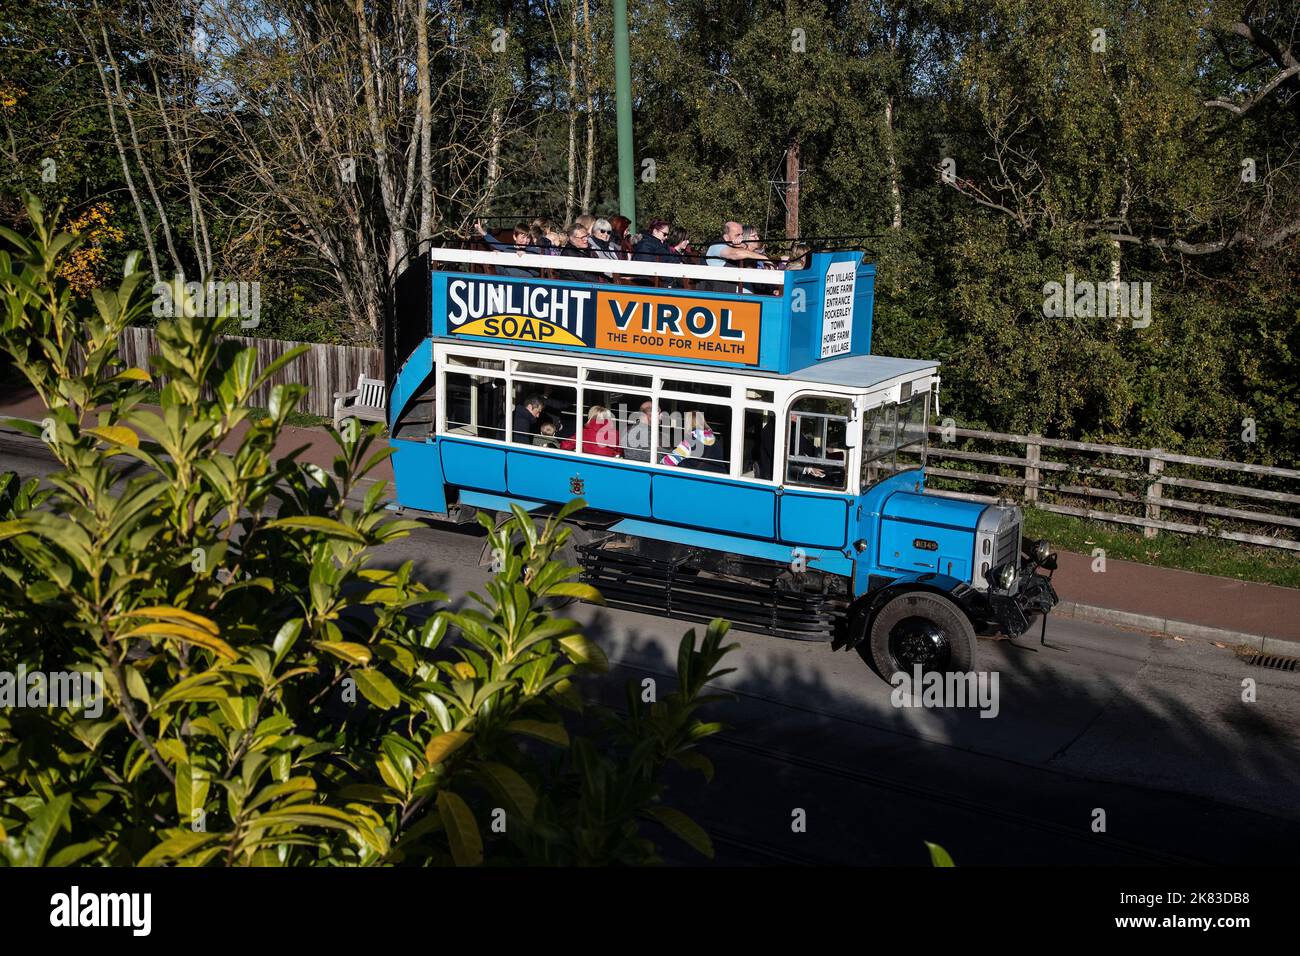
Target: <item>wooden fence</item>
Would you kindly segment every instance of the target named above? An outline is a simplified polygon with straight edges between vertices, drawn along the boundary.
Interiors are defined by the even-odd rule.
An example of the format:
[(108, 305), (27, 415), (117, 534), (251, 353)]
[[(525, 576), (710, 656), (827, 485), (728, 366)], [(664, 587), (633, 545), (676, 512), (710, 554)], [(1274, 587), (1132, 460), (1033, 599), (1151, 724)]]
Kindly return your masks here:
[[(1300, 552), (1300, 499), (1297, 470), (1170, 453), (1160, 449), (1143, 449), (932, 425), (927, 473), (935, 490), (972, 500), (989, 501), (1011, 496), (1046, 511), (1140, 527), (1146, 537), (1155, 537), (1161, 530), (1208, 536)], [(1244, 485), (1215, 480), (1225, 474), (1252, 476), (1252, 484)], [(966, 489), (995, 485), (1000, 494), (991, 495)], [(976, 443), (993, 444), (993, 451), (976, 449)]]
[[(275, 373), (268, 382), (254, 394), (253, 404), (265, 407), (269, 401), (271, 387), (278, 384), (297, 383), (305, 385), (308, 391), (299, 407), (302, 412), (324, 416), (332, 415), (333, 393), (353, 389), (361, 373), (373, 378), (383, 378), (381, 349), (350, 346), (339, 346), (240, 336), (224, 337), (256, 349), (258, 371), (297, 345), (308, 345), (310, 350)], [(153, 329), (128, 326), (122, 333), (119, 342), (123, 359), (131, 366), (152, 370), (148, 358), (159, 351)]]

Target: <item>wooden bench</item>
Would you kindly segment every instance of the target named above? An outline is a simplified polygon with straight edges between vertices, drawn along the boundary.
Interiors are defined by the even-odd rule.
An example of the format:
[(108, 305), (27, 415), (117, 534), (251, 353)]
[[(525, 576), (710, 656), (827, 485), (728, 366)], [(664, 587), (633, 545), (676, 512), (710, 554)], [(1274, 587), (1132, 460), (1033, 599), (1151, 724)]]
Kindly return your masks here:
[(386, 389), (382, 380), (367, 377), (363, 374), (359, 376), (356, 388), (351, 391), (334, 393), (333, 418), (334, 426), (339, 429), (343, 420), (349, 417), (354, 417), (362, 421), (373, 421), (386, 422)]

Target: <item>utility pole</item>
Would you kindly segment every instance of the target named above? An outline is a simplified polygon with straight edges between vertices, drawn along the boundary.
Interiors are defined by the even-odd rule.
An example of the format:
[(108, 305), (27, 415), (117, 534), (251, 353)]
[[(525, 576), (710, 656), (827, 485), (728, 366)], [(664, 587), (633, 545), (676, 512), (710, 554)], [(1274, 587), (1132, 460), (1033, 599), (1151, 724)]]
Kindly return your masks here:
[(618, 163), (619, 169), (619, 211), (630, 220), (629, 234), (636, 230), (635, 176), (634, 153), (632, 130), (632, 106), (627, 8), (627, 0), (614, 0), (613, 6)]
[(799, 167), (800, 147), (798, 140), (793, 140), (786, 153), (786, 170), (785, 174), (786, 184), (785, 202), (786, 212), (786, 237), (791, 240), (799, 237), (799, 217), (800, 171)]

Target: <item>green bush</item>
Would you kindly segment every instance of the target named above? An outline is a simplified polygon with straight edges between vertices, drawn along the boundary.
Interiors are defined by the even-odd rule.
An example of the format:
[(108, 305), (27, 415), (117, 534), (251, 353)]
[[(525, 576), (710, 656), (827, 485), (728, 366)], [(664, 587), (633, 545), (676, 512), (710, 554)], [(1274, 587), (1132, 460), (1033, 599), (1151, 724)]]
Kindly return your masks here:
[(607, 668), (602, 651), (554, 607), (566, 598), (600, 599), (554, 556), (570, 534), (561, 520), (582, 504), (574, 501), (538, 530), (523, 512), (490, 534), (504, 565), (466, 610), (450, 611), (445, 596), (413, 580), (410, 562), (393, 571), (372, 566), (375, 551), (418, 525), (389, 517), (378, 482), (354, 504), (358, 482), (391, 452), (375, 448), (379, 429), (331, 431), (340, 448), (332, 471), (270, 454), (304, 389), (278, 385), (264, 414), (247, 408), (248, 396), (274, 369), (254, 370), (254, 353), (217, 340), (218, 323), (181, 317), (159, 326), (160, 414), (142, 407), (151, 376), (122, 366), (116, 350), (117, 332), (147, 308), (134, 255), (116, 291), (95, 291), (92, 309), (74, 299), (57, 271), (77, 240), (54, 232), (32, 201), (33, 238), (3, 231), (16, 254), (0, 253), (0, 344), (50, 409), (43, 423), (8, 422), (44, 439), (60, 465), (46, 486), (0, 477), (0, 662), (9, 673), (83, 673), (103, 687), (74, 705), (10, 707), (0, 711), (0, 863), (15, 865), (115, 864), (342, 865), (520, 863), (591, 864), (655, 862), (659, 852), (644, 826), (653, 820), (708, 855), (710, 839), (691, 819), (663, 803), (662, 773), (669, 762), (713, 774), (696, 743), (720, 727), (695, 716), (726, 652), (723, 621), (683, 638), (678, 657), (679, 689), (647, 707), (629, 688), (627, 714), (584, 705), (574, 678)]

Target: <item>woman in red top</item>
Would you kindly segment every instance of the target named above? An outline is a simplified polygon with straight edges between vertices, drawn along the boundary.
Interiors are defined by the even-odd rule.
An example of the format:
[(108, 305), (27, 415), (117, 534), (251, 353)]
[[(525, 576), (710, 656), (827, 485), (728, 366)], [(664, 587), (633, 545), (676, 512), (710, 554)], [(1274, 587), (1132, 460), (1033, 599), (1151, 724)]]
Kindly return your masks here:
[[(622, 450), (619, 445), (617, 424), (608, 408), (600, 405), (593, 405), (589, 411), (587, 421), (583, 428), (582, 439), (584, 453), (612, 457), (622, 457)], [(565, 450), (574, 450), (576, 444), (574, 436), (561, 441), (560, 447)]]

